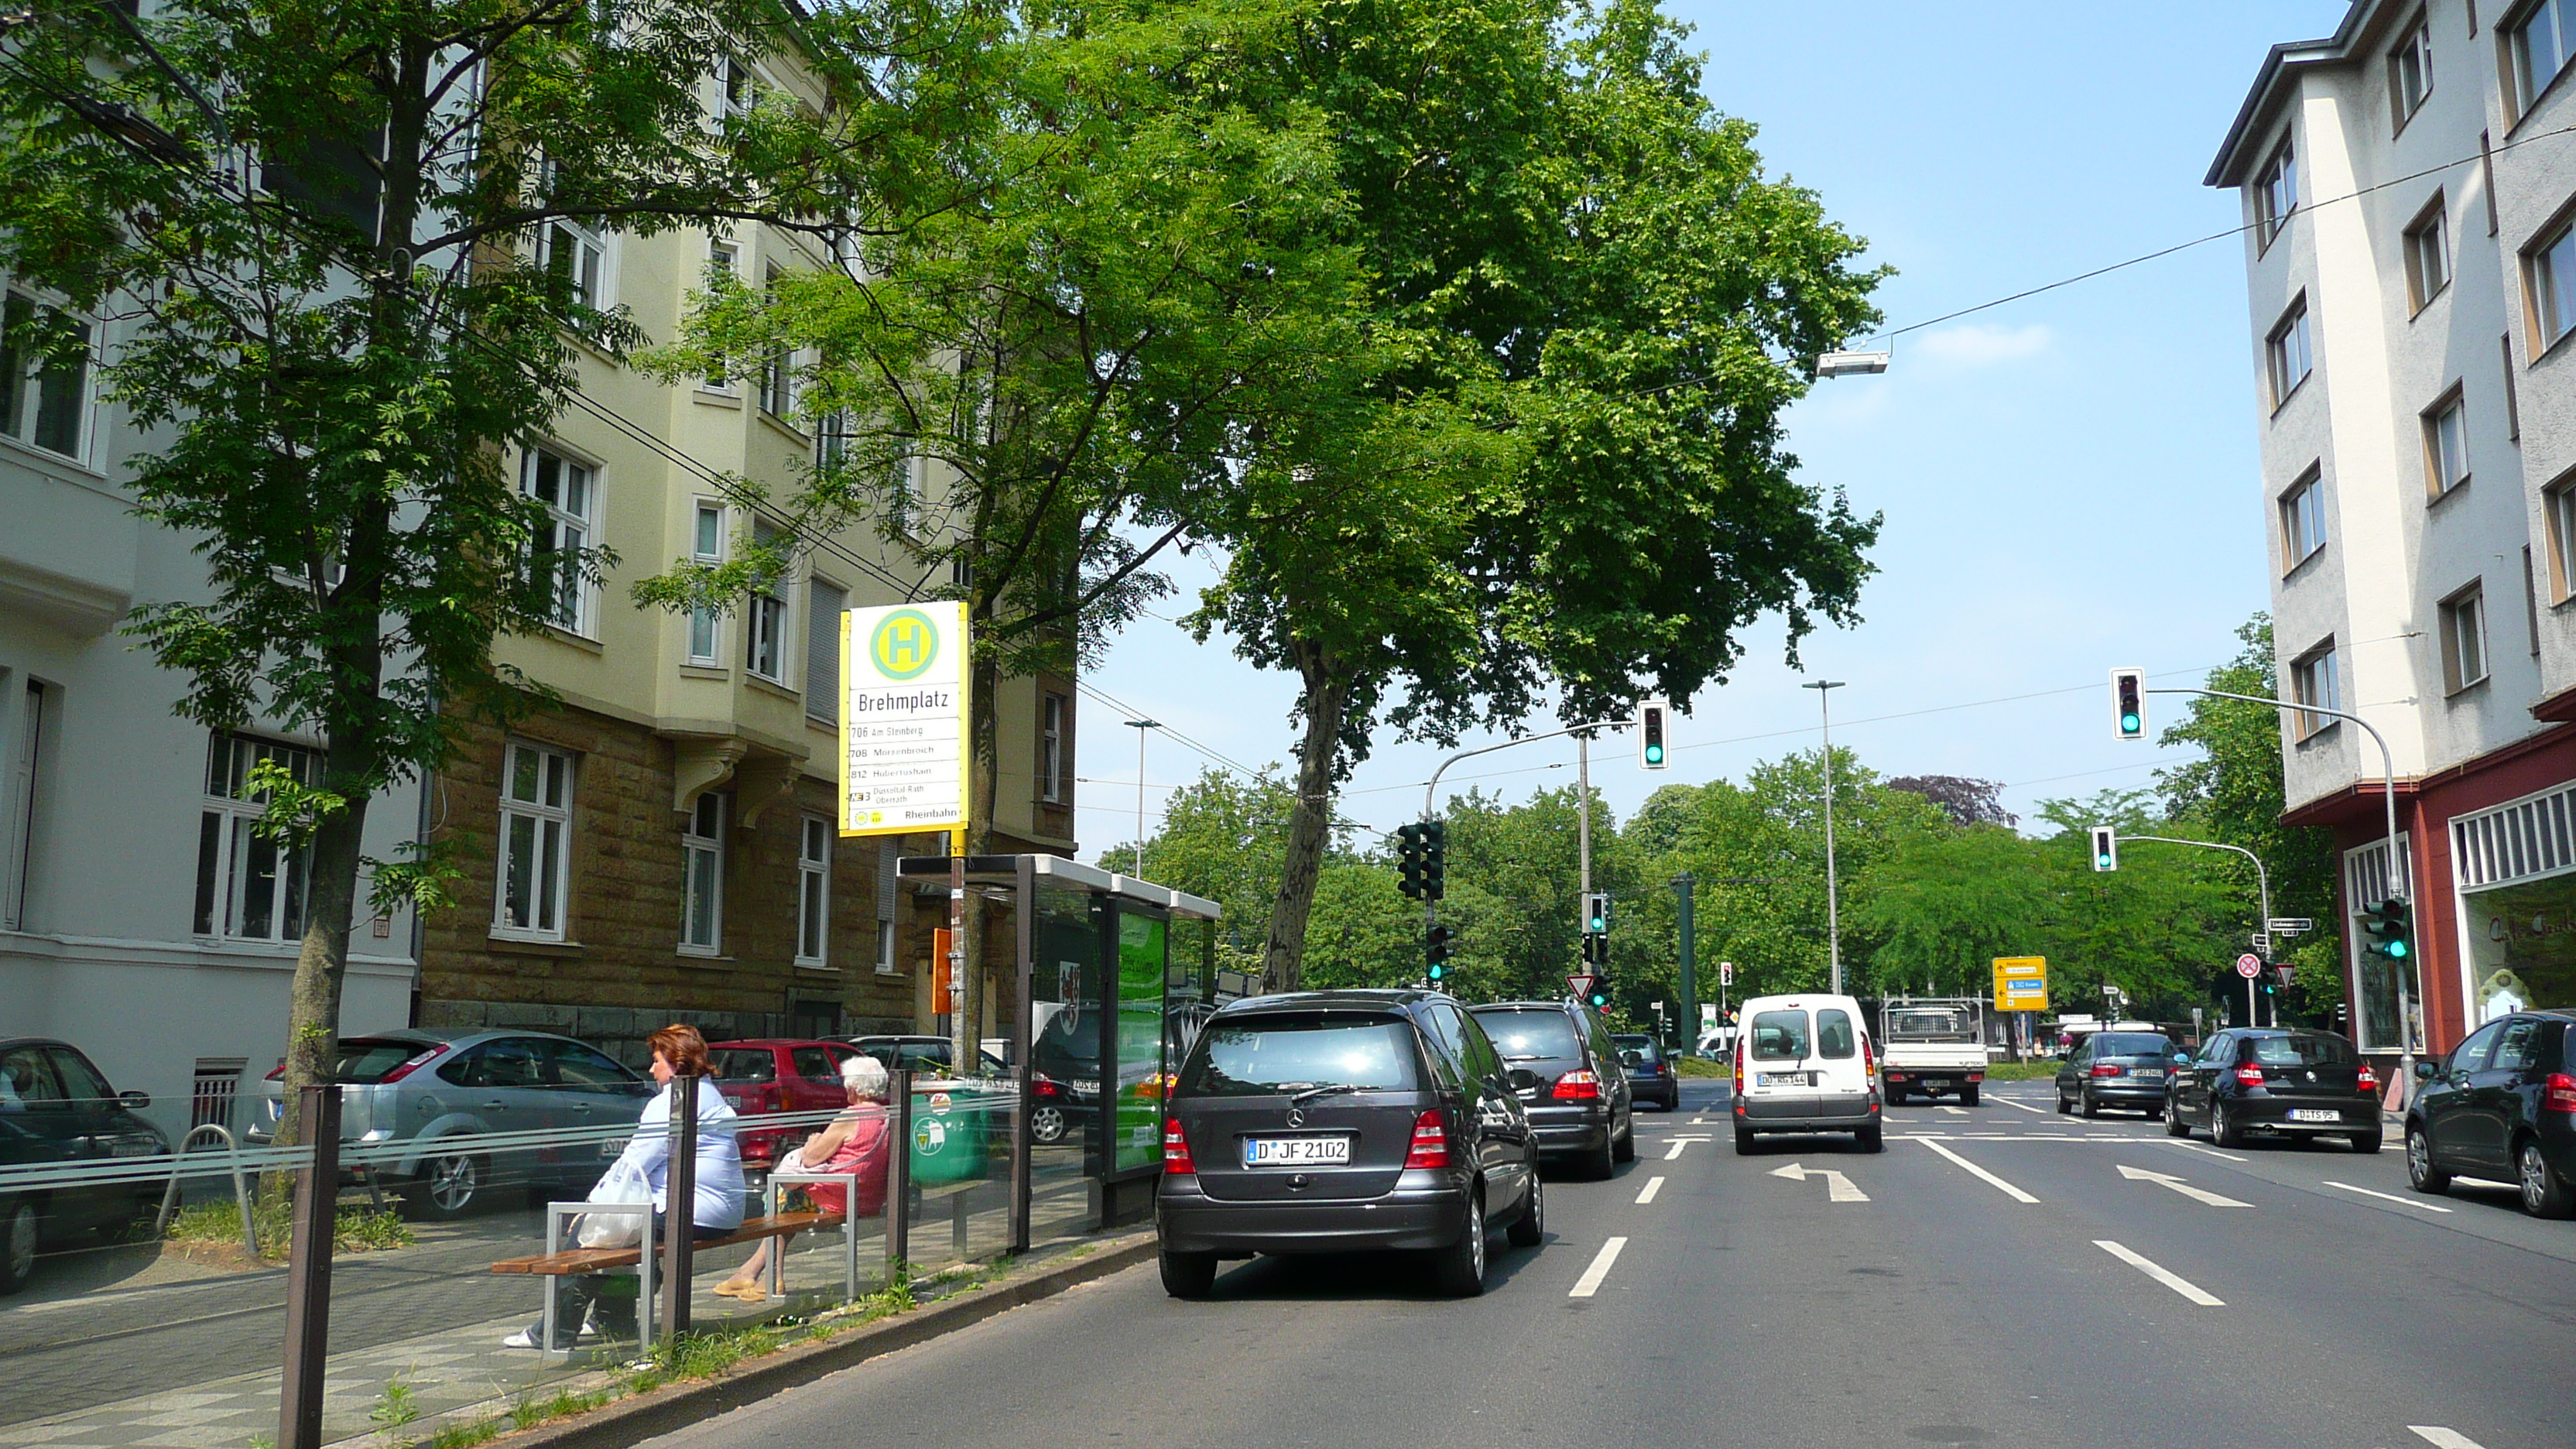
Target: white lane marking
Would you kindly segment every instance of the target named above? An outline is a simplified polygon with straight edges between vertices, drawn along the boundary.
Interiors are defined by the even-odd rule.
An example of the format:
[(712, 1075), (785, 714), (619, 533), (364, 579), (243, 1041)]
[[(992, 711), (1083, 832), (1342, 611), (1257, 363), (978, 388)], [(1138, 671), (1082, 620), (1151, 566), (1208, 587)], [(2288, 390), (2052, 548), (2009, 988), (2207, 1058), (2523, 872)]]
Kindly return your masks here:
[(2038, 1199), (1970, 1161), (1930, 1138), (1916, 1137), (1925, 1145), (1940, 1155), (2019, 1202), (2026, 1204), (2037, 1204)]
[(2192, 1199), (2216, 1207), (2250, 1208), (2251, 1204), (2192, 1186), (2179, 1177), (2136, 1168), (2126, 1164), (2118, 1164), (2118, 1170), (2124, 1178), (2154, 1182)]
[(2448, 1214), (2452, 1212), (2450, 1208), (2326, 1179), (2322, 1185), (2329, 1187), (2435, 1213)]
[(1650, 1179), (1635, 1200), (1636, 1204), (1643, 1205), (1650, 1203), (1654, 1200), (1665, 1180), (1662, 1176), (1655, 1176)]
[(2204, 1291), (2186, 1280), (2122, 1245), (2110, 1240), (2094, 1240), (2095, 1245), (2144, 1272), (2150, 1277), (2189, 1300), (2203, 1306), (2224, 1306), (2224, 1301)]
[(1972, 1115), (1966, 1109), (1946, 1104), (1938, 1104), (1938, 1110), (1954, 1115), (1965, 1116)]
[(1671, 1141), (1664, 1160), (1670, 1161), (1675, 1160), (1682, 1156), (1685, 1149), (1692, 1141), (1705, 1140), (1697, 1138), (1680, 1138)]
[(2439, 1449), (2484, 1449), (2477, 1442), (2447, 1427), (2437, 1426), (2408, 1425), (2410, 1431)]
[(2195, 1152), (2233, 1162), (2246, 1162), (2247, 1158), (2226, 1153), (2185, 1140), (2174, 1140), (2169, 1139), (2167, 1145)]
[(1687, 1125), (1707, 1125), (1707, 1119), (1703, 1116), (1694, 1116)]
[(1827, 1181), (1830, 1202), (1867, 1202), (1871, 1200), (1867, 1194), (1859, 1189), (1840, 1171), (1828, 1169), (1804, 1169), (1801, 1163), (1793, 1162), (1772, 1171), (1769, 1175), (1801, 1181), (1809, 1177), (1822, 1177)]
[(2006, 1105), (2039, 1115), (2048, 1115), (2044, 1109), (2034, 1106), (2006, 1097), (1997, 1097), (1996, 1100)]
[(1587, 1298), (1594, 1296), (1622, 1251), (1628, 1239), (1622, 1235), (1606, 1240), (1569, 1293), (1568, 1297)]

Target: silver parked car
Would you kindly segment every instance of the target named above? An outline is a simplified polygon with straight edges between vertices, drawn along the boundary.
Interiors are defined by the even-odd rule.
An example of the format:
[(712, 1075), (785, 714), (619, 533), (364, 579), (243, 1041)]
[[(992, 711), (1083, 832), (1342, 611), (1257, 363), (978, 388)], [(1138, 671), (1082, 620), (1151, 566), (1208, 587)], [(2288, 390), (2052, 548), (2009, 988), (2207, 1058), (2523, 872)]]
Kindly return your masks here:
[[(583, 1141), (496, 1152), (474, 1140), (490, 1134), (632, 1125), (655, 1090), (653, 1084), (599, 1050), (572, 1038), (527, 1031), (442, 1032), (402, 1028), (342, 1039), (336, 1076), (342, 1087), (342, 1141), (351, 1147), (403, 1142), (408, 1148), (379, 1170), (398, 1187), (416, 1215), (439, 1220), (459, 1216), (501, 1188), (587, 1190), (623, 1140)], [(267, 1140), (282, 1111), (282, 1067), (267, 1080), (263, 1110), (248, 1135), (255, 1143)]]

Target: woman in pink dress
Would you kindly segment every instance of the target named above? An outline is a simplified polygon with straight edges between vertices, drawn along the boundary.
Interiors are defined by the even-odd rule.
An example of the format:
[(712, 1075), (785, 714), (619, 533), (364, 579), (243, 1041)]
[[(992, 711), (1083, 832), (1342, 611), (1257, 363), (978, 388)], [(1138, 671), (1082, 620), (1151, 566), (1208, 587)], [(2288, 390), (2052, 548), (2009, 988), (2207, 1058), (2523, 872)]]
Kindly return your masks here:
[[(819, 1210), (836, 1213), (850, 1211), (859, 1217), (873, 1217), (884, 1209), (892, 1118), (886, 1104), (890, 1081), (883, 1065), (873, 1057), (861, 1053), (842, 1063), (841, 1076), (850, 1105), (822, 1131), (779, 1160), (780, 1169), (835, 1173), (857, 1172), (857, 1202), (850, 1205), (846, 1186), (840, 1182), (802, 1184)], [(790, 1236), (763, 1240), (753, 1257), (736, 1273), (714, 1288), (715, 1293), (749, 1302), (765, 1302), (769, 1295), (763, 1279), (773, 1252), (783, 1253)]]

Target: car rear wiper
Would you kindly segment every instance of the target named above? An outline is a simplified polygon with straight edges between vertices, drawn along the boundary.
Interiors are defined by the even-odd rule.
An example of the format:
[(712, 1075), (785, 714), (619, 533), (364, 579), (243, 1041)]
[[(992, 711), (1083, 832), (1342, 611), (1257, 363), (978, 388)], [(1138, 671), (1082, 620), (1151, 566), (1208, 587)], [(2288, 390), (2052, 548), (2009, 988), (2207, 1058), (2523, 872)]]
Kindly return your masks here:
[(1355, 1086), (1346, 1084), (1330, 1084), (1312, 1087), (1291, 1097), (1291, 1106), (1300, 1106), (1326, 1096), (1355, 1092), (1362, 1089)]

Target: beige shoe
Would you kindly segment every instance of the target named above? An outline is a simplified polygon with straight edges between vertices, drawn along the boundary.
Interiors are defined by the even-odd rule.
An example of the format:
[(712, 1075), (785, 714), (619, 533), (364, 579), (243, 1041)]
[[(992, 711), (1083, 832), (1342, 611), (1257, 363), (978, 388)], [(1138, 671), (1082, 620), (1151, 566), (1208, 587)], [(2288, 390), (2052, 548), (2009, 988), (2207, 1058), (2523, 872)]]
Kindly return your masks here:
[(769, 1296), (766, 1287), (756, 1280), (745, 1280), (729, 1279), (712, 1289), (717, 1294), (748, 1302), (765, 1302)]

